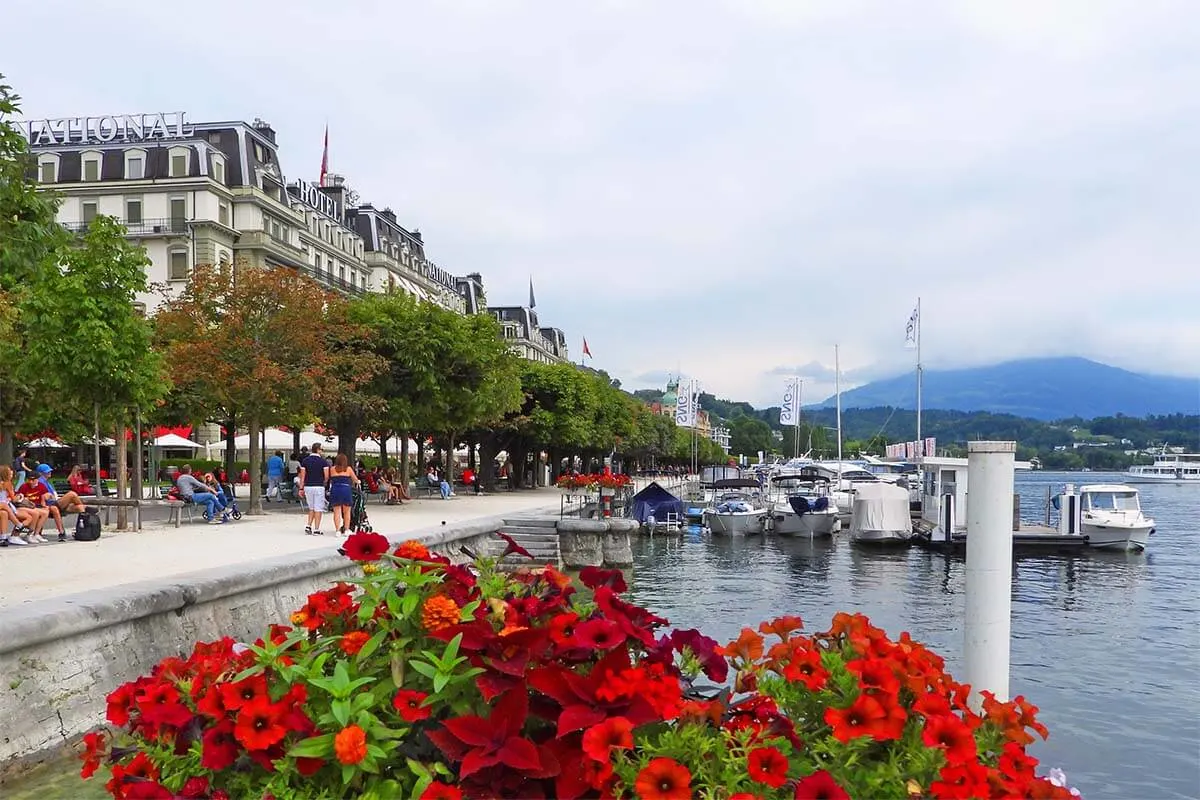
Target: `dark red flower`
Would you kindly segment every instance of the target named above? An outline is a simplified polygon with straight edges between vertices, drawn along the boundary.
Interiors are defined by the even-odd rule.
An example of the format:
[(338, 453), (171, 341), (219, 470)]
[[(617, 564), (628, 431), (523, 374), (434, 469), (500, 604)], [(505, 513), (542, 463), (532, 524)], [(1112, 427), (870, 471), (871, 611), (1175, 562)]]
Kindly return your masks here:
[(955, 715), (943, 715), (927, 718), (922, 734), (922, 740), (928, 747), (944, 747), (946, 760), (950, 764), (959, 764), (977, 759), (977, 746), (971, 729)]
[(658, 718), (655, 711), (643, 694), (627, 695), (623, 693), (618, 696), (611, 694), (609, 685), (613, 677), (631, 668), (628, 648), (619, 648), (609, 651), (585, 677), (556, 663), (533, 670), (529, 674), (529, 684), (543, 694), (558, 702), (562, 709), (557, 721), (557, 736), (562, 737), (569, 733), (594, 726), (613, 716), (624, 716), (636, 727)]
[(226, 683), (220, 685), (222, 702), (226, 710), (235, 711), (246, 705), (261, 701), (265, 702), (270, 700), (267, 681), (264, 674), (256, 674), (236, 683)]
[(505, 549), (501, 556), (501, 558), (514, 554), (533, 559), (533, 555), (510, 536), (502, 532), (496, 532), (496, 535), (505, 541), (506, 545)]
[(616, 623), (600, 618), (594, 618), (576, 625), (574, 632), (574, 642), (576, 646), (597, 651), (606, 651), (623, 644), (626, 639), (626, 635)]
[(83, 742), (86, 750), (79, 756), (83, 763), (81, 770), (81, 777), (85, 779), (92, 777), (99, 767), (105, 744), (105, 734), (101, 732), (90, 732), (83, 737)]
[(585, 566), (579, 573), (579, 580), (587, 587), (595, 589), (601, 586), (606, 586), (616, 593), (623, 593), (628, 590), (622, 571), (602, 569), (594, 566)]
[(240, 747), (235, 736), (235, 727), (231, 721), (224, 720), (206, 731), (202, 738), (202, 745), (201, 766), (208, 770), (218, 772), (228, 768), (236, 761), (240, 751)]
[(932, 783), (929, 788), (932, 795), (939, 798), (950, 798), (954, 800), (966, 800), (973, 798), (989, 796), (989, 787), (986, 768), (977, 763), (966, 763), (946, 766), (940, 772), (940, 779)]
[(296, 760), (296, 767), (299, 774), (305, 777), (310, 777), (318, 772), (327, 762), (323, 759), (312, 757), (298, 757)]
[(802, 779), (796, 784), (794, 796), (795, 800), (851, 800), (850, 796), (834, 779), (829, 773), (823, 770), (819, 770)]
[(692, 795), (689, 785), (692, 777), (689, 770), (683, 765), (669, 758), (660, 757), (652, 759), (638, 775), (635, 781), (635, 789), (638, 797), (644, 800), (690, 800)]
[(129, 721), (129, 713), (132, 708), (135, 694), (139, 687), (137, 683), (126, 683), (107, 695), (106, 719), (112, 724), (118, 726), (126, 726)]
[(349, 536), (345, 541), (341, 549), (348, 558), (361, 562), (371, 562), (379, 560), (390, 549), (390, 544), (385, 536), (373, 532), (359, 531)]
[(419, 797), (419, 800), (462, 800), (463, 796), (462, 792), (458, 787), (449, 785), (435, 781), (426, 788)]
[(856, 737), (873, 735), (881, 724), (886, 723), (888, 716), (886, 709), (873, 697), (867, 694), (860, 694), (849, 708), (842, 709), (830, 707), (824, 711), (824, 720), (833, 728), (832, 735), (841, 742), (845, 743)]
[(631, 749), (633, 745), (632, 726), (628, 719), (621, 717), (613, 717), (588, 729), (584, 734), (582, 741), (582, 751), (595, 761), (609, 762), (611, 749)]
[(144, 690), (137, 698), (137, 706), (143, 720), (151, 725), (178, 728), (187, 724), (194, 714), (181, 702), (181, 695), (173, 685), (165, 683), (155, 683)]
[(789, 764), (787, 758), (776, 747), (763, 747), (751, 751), (748, 757), (747, 765), (748, 775), (752, 780), (776, 788), (783, 786), (787, 781)]
[(418, 691), (401, 689), (397, 691), (393, 699), (393, 706), (400, 714), (404, 720), (411, 723), (426, 719), (431, 716), (432, 710), (429, 706), (422, 705), (427, 698), (428, 694)]
[(170, 791), (156, 781), (130, 781), (122, 785), (122, 797), (126, 800), (171, 800), (174, 796)]
[(237, 717), (234, 736), (249, 751), (265, 750), (282, 741), (288, 733), (284, 718), (286, 710), (279, 705), (263, 700), (258, 700), (242, 707)]
[(560, 648), (575, 648), (574, 634), (575, 628), (579, 622), (579, 616), (571, 611), (555, 615), (549, 622), (549, 632), (551, 640)]
[(532, 742), (519, 736), (528, 714), (528, 693), (522, 685), (502, 695), (487, 718), (472, 715), (444, 720), (443, 727), (427, 733), (430, 739), (450, 758), (461, 761), (459, 778), (466, 778), (484, 768), (500, 764), (521, 772), (539, 770), (542, 766), (537, 747)]
[(207, 797), (209, 792), (209, 778), (202, 776), (194, 776), (186, 780), (179, 792), (179, 796), (191, 800)]

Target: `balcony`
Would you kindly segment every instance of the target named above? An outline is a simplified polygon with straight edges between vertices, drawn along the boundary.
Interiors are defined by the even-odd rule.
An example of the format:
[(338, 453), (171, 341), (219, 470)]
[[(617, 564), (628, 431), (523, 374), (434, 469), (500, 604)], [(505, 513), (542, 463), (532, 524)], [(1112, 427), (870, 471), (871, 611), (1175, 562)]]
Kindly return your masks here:
[(297, 271), (312, 279), (322, 286), (345, 294), (358, 295), (364, 294), (367, 290), (358, 285), (354, 284), (323, 271), (316, 270), (309, 265), (294, 267)]
[[(138, 237), (169, 236), (187, 235), (189, 231), (189, 221), (181, 218), (144, 218), (135, 222), (117, 219), (117, 222), (124, 226), (129, 236)], [(86, 232), (91, 222), (62, 222), (63, 227), (70, 231), (77, 233)]]

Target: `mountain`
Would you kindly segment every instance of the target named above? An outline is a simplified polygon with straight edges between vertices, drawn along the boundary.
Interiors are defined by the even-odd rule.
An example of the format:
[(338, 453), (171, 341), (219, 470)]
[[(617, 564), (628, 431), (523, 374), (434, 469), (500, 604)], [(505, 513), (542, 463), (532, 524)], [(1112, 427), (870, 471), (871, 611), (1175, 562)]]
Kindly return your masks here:
[[(952, 370), (925, 370), (922, 407), (932, 409), (1002, 413), (1043, 420), (1121, 415), (1143, 417), (1150, 414), (1195, 413), (1200, 407), (1200, 380), (1140, 374), (1077, 357), (1021, 359), (989, 366)], [(908, 374), (876, 381), (842, 393), (843, 408), (868, 408), (886, 406), (915, 409), (915, 373)], [(837, 399), (831, 396), (818, 407), (833, 407)]]

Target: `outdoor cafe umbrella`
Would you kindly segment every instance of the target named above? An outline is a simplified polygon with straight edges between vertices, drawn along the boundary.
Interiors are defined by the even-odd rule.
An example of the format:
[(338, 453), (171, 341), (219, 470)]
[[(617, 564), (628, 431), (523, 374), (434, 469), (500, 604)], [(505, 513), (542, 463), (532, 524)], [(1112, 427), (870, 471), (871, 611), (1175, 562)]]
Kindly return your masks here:
[(23, 446), (32, 449), (65, 449), (71, 447), (56, 439), (49, 437), (43, 437), (25, 443)]

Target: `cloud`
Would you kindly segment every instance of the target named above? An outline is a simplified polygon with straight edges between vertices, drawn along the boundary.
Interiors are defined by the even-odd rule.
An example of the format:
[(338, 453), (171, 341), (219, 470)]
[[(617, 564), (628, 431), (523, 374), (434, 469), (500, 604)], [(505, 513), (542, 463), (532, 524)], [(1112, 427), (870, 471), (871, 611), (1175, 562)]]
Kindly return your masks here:
[[(320, 3), (308, 0), (259, 8), (271, 37), (223, 36), (211, 21), (241, 15), (233, 0), (212, 0), (196, 25), (181, 25), (146, 0), (125, 0), (118, 9), (81, 7), (54, 24), (57, 57), (47, 58), (35, 36), (8, 42), (8, 80), (24, 95), (30, 116), (186, 108), (193, 119), (266, 118), (278, 129), (288, 175), (316, 178), (323, 127), (329, 122), (333, 166), (362, 194), (422, 230), (431, 259), (455, 273), (481, 272), (493, 304), (522, 303), (533, 275), (542, 322), (566, 329), (573, 353), (586, 335), (597, 366), (622, 379), (679, 369), (722, 397), (776, 403), (785, 366), (810, 375), (813, 393), (833, 391), (830, 370), (837, 343), (846, 385), (912, 369), (902, 330), (918, 295), (923, 299), (923, 359), (932, 367), (966, 366), (1022, 356), (1075, 354), (1141, 371), (1194, 375), (1200, 337), (1196, 157), (1199, 5), (1181, 0), (1139, 4), (1086, 0), (1014, 5), (978, 0), (901, 4), (767, 1), (548, 3)], [(139, 59), (94, 61), (95, 42), (124, 40), (129, 19), (139, 20)], [(7, 12), (14, 30), (41, 30), (48, 12), (28, 3)], [(131, 80), (153, 63), (157, 81)]]

